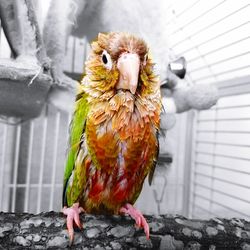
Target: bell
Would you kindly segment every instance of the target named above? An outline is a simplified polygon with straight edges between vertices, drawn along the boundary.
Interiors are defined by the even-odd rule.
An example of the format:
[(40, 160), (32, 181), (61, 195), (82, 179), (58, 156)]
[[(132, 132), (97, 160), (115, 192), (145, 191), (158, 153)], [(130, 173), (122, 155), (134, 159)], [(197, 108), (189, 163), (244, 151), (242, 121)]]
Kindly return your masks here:
[(168, 66), (171, 71), (172, 72), (177, 76), (182, 79), (185, 77), (186, 71), (186, 59), (183, 57), (181, 57), (179, 58), (174, 61), (170, 63), (169, 64)]

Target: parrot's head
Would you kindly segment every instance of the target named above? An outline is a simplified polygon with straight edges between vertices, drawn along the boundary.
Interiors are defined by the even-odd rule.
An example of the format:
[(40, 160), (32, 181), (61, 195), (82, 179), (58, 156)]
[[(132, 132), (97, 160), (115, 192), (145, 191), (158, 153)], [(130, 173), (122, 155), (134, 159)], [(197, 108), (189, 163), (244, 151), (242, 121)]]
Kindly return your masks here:
[(113, 32), (105, 34), (100, 33), (95, 41), (93, 41), (91, 45), (92, 51), (86, 63), (86, 74), (90, 81), (87, 82), (88, 88), (88, 92), (92, 91), (92, 94), (99, 97), (104, 94), (111, 96), (122, 91), (127, 93), (132, 96), (138, 96), (149, 95), (154, 92), (158, 87), (158, 79), (153, 72), (153, 64), (148, 52), (148, 48), (144, 40), (127, 33), (119, 32)]

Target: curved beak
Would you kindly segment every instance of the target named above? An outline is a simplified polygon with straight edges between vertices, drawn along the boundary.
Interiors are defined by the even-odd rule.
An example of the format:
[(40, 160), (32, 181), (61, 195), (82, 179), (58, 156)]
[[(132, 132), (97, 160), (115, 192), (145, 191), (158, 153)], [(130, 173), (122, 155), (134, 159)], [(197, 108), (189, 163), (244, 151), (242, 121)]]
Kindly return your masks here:
[(120, 73), (118, 82), (116, 86), (117, 89), (125, 89), (130, 90), (131, 94), (135, 94), (137, 88), (138, 82), (139, 73), (140, 65), (140, 60), (138, 55), (134, 53), (123, 53), (119, 58), (117, 63), (117, 67)]

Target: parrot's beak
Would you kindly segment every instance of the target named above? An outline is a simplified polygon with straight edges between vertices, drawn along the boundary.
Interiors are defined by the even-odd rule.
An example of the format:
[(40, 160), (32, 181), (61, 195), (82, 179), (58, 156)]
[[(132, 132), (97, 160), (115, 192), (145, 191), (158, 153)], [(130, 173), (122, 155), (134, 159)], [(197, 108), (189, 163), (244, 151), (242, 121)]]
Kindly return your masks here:
[(140, 60), (138, 55), (134, 53), (123, 53), (119, 58), (117, 63), (117, 67), (120, 73), (119, 78), (119, 80), (116, 86), (117, 89), (121, 89), (130, 90), (131, 94), (135, 94), (137, 88), (138, 82), (139, 73), (140, 65)]

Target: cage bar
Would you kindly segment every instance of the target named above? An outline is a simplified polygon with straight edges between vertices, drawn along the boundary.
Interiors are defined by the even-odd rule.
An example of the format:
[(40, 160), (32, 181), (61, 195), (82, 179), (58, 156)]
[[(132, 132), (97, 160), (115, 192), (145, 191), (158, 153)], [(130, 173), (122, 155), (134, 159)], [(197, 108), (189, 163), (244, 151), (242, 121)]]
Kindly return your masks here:
[[(213, 176), (211, 176), (207, 174), (197, 172), (193, 173), (198, 176), (202, 176), (208, 178), (212, 180), (215, 180), (226, 183), (240, 187), (248, 189), (250, 189), (250, 186), (245, 185), (238, 183), (234, 182), (221, 178)], [(212, 191), (212, 188), (211, 189)]]
[(60, 111), (57, 111), (56, 116), (55, 132), (54, 145), (53, 155), (52, 168), (52, 172), (51, 189), (50, 199), (49, 208), (51, 210), (53, 210), (54, 195), (55, 189), (55, 187), (56, 174), (57, 160), (58, 144), (60, 120), (61, 115)]
[(16, 139), (15, 143), (14, 160), (14, 164), (13, 179), (12, 196), (11, 208), (11, 212), (15, 212), (16, 205), (16, 201), (17, 183), (18, 168), (19, 152), (20, 148), (21, 130), (21, 126), (22, 125), (18, 124), (16, 130)]
[[(48, 122), (47, 111), (43, 118), (43, 130), (42, 135), (41, 152), (40, 169), (39, 174), (38, 189), (37, 206), (37, 213), (41, 212), (41, 207), (42, 193), (42, 189), (44, 185), (43, 183), (43, 179), (45, 164), (45, 158), (46, 142), (47, 130)], [(47, 110), (47, 108), (45, 109)]]
[[(207, 25), (199, 30), (194, 32), (195, 33), (190, 34), (189, 37), (191, 38), (201, 33), (214, 26), (230, 17), (236, 14), (250, 6), (250, 4), (247, 4), (241, 7), (236, 10), (235, 10), (219, 19)], [(186, 40), (182, 40), (178, 42), (177, 42), (171, 46), (174, 48), (185, 41)], [(184, 30), (186, 26), (187, 25), (184, 25), (181, 30)], [(218, 4), (217, 6), (219, 6)]]
[(33, 149), (34, 131), (34, 123), (32, 120), (30, 123), (30, 132), (29, 139), (28, 156), (27, 169), (26, 178), (25, 195), (24, 212), (28, 212), (29, 201), (30, 187), (31, 169), (32, 150)]
[(7, 138), (7, 124), (3, 124), (3, 134), (2, 151), (2, 155), (0, 169), (0, 210), (3, 210), (3, 204), (4, 186), (4, 179), (5, 161), (6, 154)]

